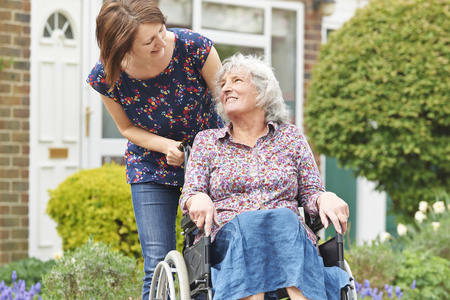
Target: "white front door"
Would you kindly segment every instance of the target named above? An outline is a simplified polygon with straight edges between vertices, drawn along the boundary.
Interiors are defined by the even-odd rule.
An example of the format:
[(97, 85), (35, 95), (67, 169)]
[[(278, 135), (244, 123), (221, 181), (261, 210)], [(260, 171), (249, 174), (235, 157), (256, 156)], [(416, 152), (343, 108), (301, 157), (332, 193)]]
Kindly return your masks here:
[(39, 0), (32, 3), (32, 51), (31, 64), (30, 137), (30, 221), (29, 252), (30, 256), (45, 259), (53, 258), (55, 254), (62, 250), (62, 242), (56, 231), (56, 224), (45, 212), (49, 197), (48, 190), (56, 188), (65, 178), (79, 169), (80, 165), (81, 113), (81, 94), (80, 90), (81, 82), (80, 70), (81, 42), (81, 14), (82, 0)]

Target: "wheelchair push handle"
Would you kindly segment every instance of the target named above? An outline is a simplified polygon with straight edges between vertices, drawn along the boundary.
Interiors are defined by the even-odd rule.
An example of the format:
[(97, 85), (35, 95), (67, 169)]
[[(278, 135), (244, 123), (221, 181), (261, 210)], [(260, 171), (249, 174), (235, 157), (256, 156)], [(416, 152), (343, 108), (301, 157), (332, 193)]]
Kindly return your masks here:
[(191, 149), (191, 146), (186, 142), (181, 142), (183, 143), (179, 144), (178, 149), (182, 152), (184, 152), (184, 170), (186, 170), (187, 164)]

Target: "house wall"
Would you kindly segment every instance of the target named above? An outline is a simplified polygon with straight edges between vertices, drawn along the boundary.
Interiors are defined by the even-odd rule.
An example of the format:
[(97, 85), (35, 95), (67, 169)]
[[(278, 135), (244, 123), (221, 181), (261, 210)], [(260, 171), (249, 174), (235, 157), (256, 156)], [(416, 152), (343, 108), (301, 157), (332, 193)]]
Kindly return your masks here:
[(0, 205), (0, 265), (28, 257), (28, 193), (29, 181), (28, 177), (29, 169), (29, 116), (30, 68), (30, 14), (31, 2), (27, 0), (1, 0), (0, 5), (0, 59), (4, 59), (4, 68), (0, 72)]

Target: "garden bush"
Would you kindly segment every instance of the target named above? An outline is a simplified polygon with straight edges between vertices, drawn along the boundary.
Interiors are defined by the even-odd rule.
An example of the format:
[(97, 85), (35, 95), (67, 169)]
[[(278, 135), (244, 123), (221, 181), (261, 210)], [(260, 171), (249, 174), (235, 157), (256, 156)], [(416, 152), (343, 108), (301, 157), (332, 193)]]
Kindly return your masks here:
[[(429, 251), (422, 252), (406, 250), (402, 252), (403, 260), (399, 268), (398, 273), (394, 282), (404, 290), (404, 298), (410, 300), (420, 300), (424, 299), (431, 300), (437, 300), (450, 299), (450, 261), (437, 256)], [(416, 289), (412, 290), (408, 288), (415, 279), (416, 283)]]
[(443, 198), (438, 198), (436, 202), (431, 205), (425, 202), (420, 202), (419, 209), (415, 214), (415, 223), (407, 225), (405, 234), (401, 238), (400, 243), (406, 248), (418, 252), (430, 251), (435, 255), (450, 261), (450, 198), (448, 195)]
[(56, 189), (49, 191), (50, 197), (47, 208), (47, 213), (57, 222), (57, 230), (63, 241), (63, 251), (73, 250), (86, 242), (91, 234), (97, 240), (109, 245), (113, 249), (135, 258), (141, 258), (141, 250), (134, 215), (130, 187), (126, 182), (124, 167), (116, 164), (106, 164), (99, 168), (82, 170), (65, 179)]
[[(370, 297), (374, 299), (391, 299), (388, 294), (400, 296), (404, 299), (412, 300), (425, 299), (450, 299), (450, 259), (448, 255), (450, 247), (450, 240), (448, 230), (450, 223), (450, 199), (448, 195), (443, 198), (436, 198), (436, 202), (431, 205), (424, 201), (420, 202), (414, 218), (414, 223), (406, 225), (398, 223), (398, 237), (395, 238), (385, 234), (383, 240), (379, 239), (363, 246), (351, 246), (345, 256), (351, 267), (356, 281), (360, 282), (357, 287), (361, 298)], [(379, 296), (381, 291), (385, 296)]]
[(15, 270), (16, 274), (16, 277), (26, 282), (26, 288), (29, 289), (38, 282), (42, 284), (42, 277), (51, 270), (52, 267), (56, 264), (55, 260), (43, 261), (36, 258), (27, 258), (21, 260), (9, 263), (5, 265), (0, 268), (0, 282), (4, 281), (7, 286), (12, 285), (12, 275)]
[(396, 213), (404, 212), (403, 220), (410, 220), (419, 201), (434, 202), (434, 195), (450, 189), (450, 107), (449, 103), (450, 69), (450, 4), (448, 0), (372, 0), (339, 29), (332, 33), (322, 48), (319, 59), (314, 69), (309, 90), (305, 121), (309, 136), (317, 151), (337, 159), (340, 165), (351, 168), (355, 174), (377, 183), (377, 189), (386, 191), (392, 199)]
[[(130, 188), (125, 179), (125, 171), (123, 166), (112, 163), (104, 165), (100, 168), (81, 170), (65, 179), (56, 189), (49, 191), (50, 197), (47, 208), (47, 213), (57, 222), (57, 230), (63, 241), (63, 251), (73, 250), (87, 241), (89, 236), (93, 235), (97, 241), (102, 241), (107, 244), (114, 250), (120, 251), (128, 256), (142, 260), (140, 244), (132, 205)], [(177, 249), (181, 251), (183, 238), (180, 230), (181, 213), (179, 210), (177, 218)]]
[(401, 263), (402, 258), (400, 253), (398, 251), (394, 251), (389, 243), (381, 243), (378, 239), (376, 241), (362, 245), (352, 245), (349, 250), (345, 252), (345, 258), (351, 267), (352, 272), (354, 277), (357, 281), (362, 282), (366, 279), (370, 281), (372, 287), (377, 287), (380, 291), (387, 284), (393, 282), (398, 271), (398, 267)]
[(47, 274), (43, 277), (43, 298), (59, 300), (64, 299), (140, 299), (141, 293), (143, 272), (138, 271), (137, 260), (112, 250), (110, 246), (107, 246), (102, 242), (95, 243), (93, 239), (89, 238), (85, 244), (73, 251), (68, 251), (62, 258), (58, 260), (54, 268)]

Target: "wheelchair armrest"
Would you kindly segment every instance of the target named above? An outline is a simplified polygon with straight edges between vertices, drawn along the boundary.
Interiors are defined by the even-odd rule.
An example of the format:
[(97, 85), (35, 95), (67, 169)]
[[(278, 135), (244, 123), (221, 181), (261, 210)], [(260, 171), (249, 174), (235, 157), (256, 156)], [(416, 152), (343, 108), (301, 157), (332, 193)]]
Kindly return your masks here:
[(337, 266), (344, 270), (345, 270), (344, 255), (344, 248), (343, 243), (344, 239), (342, 234), (336, 233), (335, 237), (332, 238), (319, 246), (319, 250), (323, 260), (325, 267)]
[(321, 220), (320, 216), (316, 217), (314, 220), (314, 222), (311, 222), (311, 218), (309, 214), (305, 212), (304, 211), (305, 221), (305, 222), (311, 229), (315, 234), (324, 227)]
[(196, 225), (191, 219), (189, 214), (188, 214), (184, 216), (183, 217), (181, 221), (181, 229), (185, 230), (190, 228), (192, 227), (196, 227)]

